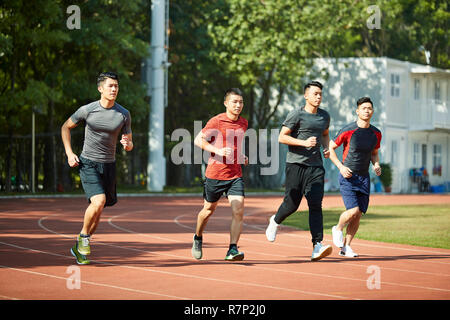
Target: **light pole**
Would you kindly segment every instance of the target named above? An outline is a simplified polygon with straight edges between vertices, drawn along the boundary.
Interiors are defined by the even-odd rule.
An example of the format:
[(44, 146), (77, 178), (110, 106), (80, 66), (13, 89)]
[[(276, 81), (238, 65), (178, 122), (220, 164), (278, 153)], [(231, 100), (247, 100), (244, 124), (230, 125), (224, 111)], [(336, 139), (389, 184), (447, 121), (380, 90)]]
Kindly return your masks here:
[(35, 107), (33, 107), (32, 112), (32, 140), (31, 145), (32, 143), (31, 150), (31, 154), (32, 152), (31, 159), (31, 192), (34, 193), (35, 193)]
[(147, 169), (147, 189), (150, 191), (162, 191), (166, 182), (166, 166), (164, 154), (164, 111), (167, 101), (167, 87), (166, 83), (167, 69), (169, 65), (167, 60), (168, 56), (167, 52), (168, 46), (168, 0), (152, 0), (151, 31), (151, 98), (149, 124), (149, 136), (148, 140), (149, 154)]

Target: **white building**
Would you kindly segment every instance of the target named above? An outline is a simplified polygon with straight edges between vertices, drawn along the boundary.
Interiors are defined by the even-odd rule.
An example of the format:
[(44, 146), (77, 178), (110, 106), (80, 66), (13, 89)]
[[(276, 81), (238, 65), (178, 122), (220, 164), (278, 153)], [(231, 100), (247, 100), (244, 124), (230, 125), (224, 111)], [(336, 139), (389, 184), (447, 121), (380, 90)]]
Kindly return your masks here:
[[(383, 135), (380, 152), (381, 162), (390, 163), (393, 169), (393, 177), (392, 192), (408, 193), (417, 191), (415, 185), (410, 177), (410, 169), (423, 167), (427, 170), (431, 186), (444, 185), (449, 192), (450, 182), (450, 118), (449, 101), (450, 71), (393, 59), (382, 57), (380, 58), (327, 58), (315, 59), (314, 68), (310, 80), (319, 80), (324, 84), (322, 108), (328, 111), (331, 117), (330, 134), (331, 139), (342, 126), (356, 119), (356, 102), (359, 97), (370, 96), (374, 104), (374, 115), (371, 123), (379, 128)], [(327, 186), (332, 189), (337, 188), (338, 169), (329, 161), (325, 161)], [(288, 111), (300, 101), (293, 98), (283, 104)]]

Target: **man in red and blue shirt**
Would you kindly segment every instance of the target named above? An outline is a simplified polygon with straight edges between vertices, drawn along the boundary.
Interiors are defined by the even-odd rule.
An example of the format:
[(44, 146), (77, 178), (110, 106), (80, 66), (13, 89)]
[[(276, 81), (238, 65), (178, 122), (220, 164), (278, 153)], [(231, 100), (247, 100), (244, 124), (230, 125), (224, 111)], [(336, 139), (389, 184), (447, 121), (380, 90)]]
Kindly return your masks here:
[[(381, 172), (378, 153), (382, 136), (380, 130), (369, 123), (374, 112), (372, 100), (368, 97), (358, 99), (356, 112), (358, 117), (357, 121), (349, 124), (343, 127), (329, 145), (330, 159), (338, 168), (340, 172), (339, 176), (340, 190), (346, 209), (341, 215), (338, 224), (332, 228), (333, 241), (336, 246), (341, 248), (339, 255), (349, 257), (357, 257), (358, 255), (351, 249), (350, 244), (358, 229), (360, 220), (362, 213), (366, 213), (369, 204), (370, 186), (369, 166), (372, 161), (374, 173), (379, 176)], [(343, 156), (342, 163), (338, 158), (334, 150), (343, 144)], [(346, 235), (345, 240), (343, 236), (343, 228), (347, 226)]]

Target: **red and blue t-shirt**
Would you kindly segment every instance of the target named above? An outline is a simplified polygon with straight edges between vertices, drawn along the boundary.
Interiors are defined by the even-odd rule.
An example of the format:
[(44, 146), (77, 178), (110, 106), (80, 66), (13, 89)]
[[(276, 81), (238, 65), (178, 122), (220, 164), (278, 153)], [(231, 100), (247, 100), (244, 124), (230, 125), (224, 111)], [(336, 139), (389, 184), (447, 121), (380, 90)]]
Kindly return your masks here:
[(371, 124), (368, 128), (362, 128), (358, 127), (357, 123), (353, 122), (343, 127), (338, 133), (334, 139), (335, 144), (339, 146), (343, 144), (343, 164), (349, 168), (355, 173), (361, 175), (367, 175), (371, 159), (371, 154), (375, 149), (379, 149), (382, 136), (381, 131)]

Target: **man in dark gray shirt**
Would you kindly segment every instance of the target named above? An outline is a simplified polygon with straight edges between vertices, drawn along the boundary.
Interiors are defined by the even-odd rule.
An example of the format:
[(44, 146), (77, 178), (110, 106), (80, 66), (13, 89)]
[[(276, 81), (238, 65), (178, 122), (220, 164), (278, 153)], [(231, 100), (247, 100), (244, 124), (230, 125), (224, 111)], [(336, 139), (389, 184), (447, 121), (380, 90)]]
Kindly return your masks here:
[(330, 115), (324, 110), (319, 108), (322, 98), (322, 83), (313, 81), (305, 85), (304, 95), (306, 106), (292, 110), (284, 122), (279, 137), (279, 142), (289, 146), (286, 163), (285, 197), (276, 214), (271, 217), (266, 232), (266, 236), (269, 241), (275, 241), (278, 226), (289, 216), (297, 210), (304, 194), (307, 200), (309, 209), (309, 223), (313, 246), (312, 261), (317, 261), (330, 254), (333, 248), (329, 245), (322, 245), (323, 233), (322, 201), (324, 193), (324, 178), (325, 172), (320, 151), (320, 145), (324, 146), (324, 157), (329, 157), (329, 152), (327, 148), (329, 141), (329, 131)]
[[(113, 205), (117, 202), (116, 185), (115, 160), (116, 146), (119, 134), (123, 133), (120, 141), (125, 151), (131, 151), (133, 147), (131, 127), (131, 119), (129, 111), (115, 102), (119, 88), (117, 74), (110, 72), (100, 74), (97, 80), (97, 86), (101, 96), (99, 100), (81, 107), (64, 123), (61, 129), (61, 135), (70, 167), (80, 167), (80, 177), (89, 205), (85, 212), (83, 226), (76, 243), (71, 249), (71, 253), (76, 257), (78, 264), (87, 264), (91, 262), (85, 257), (90, 254), (90, 237), (96, 230), (104, 207)], [(79, 158), (72, 150), (70, 130), (74, 128), (81, 122), (85, 122), (85, 136), (82, 153)]]

